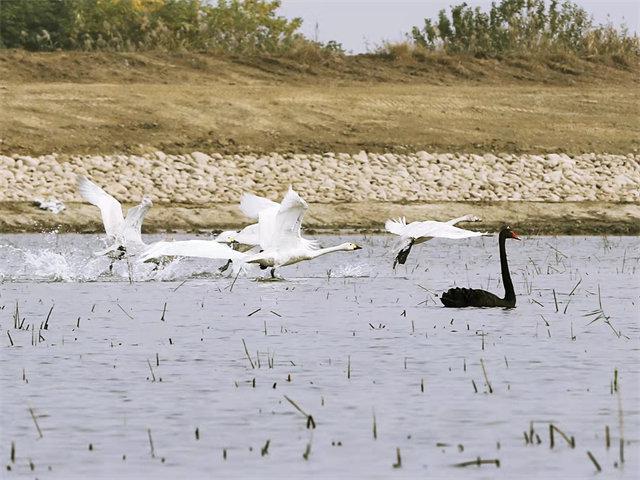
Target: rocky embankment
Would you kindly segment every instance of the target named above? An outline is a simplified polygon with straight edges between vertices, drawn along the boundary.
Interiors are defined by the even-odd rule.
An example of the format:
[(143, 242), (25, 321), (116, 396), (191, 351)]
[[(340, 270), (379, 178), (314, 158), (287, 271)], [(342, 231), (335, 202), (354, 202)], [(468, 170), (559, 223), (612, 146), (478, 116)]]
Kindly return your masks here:
[(158, 203), (203, 204), (237, 202), (243, 192), (248, 191), (278, 199), (289, 184), (294, 186), (311, 203), (404, 202), (528, 201), (533, 202), (640, 202), (640, 155), (585, 154), (576, 156), (561, 154), (533, 155), (498, 154), (473, 155), (416, 153), (410, 154), (376, 154), (363, 152), (353, 155), (341, 153), (309, 154), (227, 155), (196, 152), (180, 155), (168, 155), (161, 152), (146, 155), (70, 156), (66, 155), (24, 156), (0, 156), (0, 202), (30, 202), (37, 198), (55, 198), (66, 202), (81, 201), (76, 188), (76, 174), (87, 175), (121, 201), (136, 202), (145, 194)]

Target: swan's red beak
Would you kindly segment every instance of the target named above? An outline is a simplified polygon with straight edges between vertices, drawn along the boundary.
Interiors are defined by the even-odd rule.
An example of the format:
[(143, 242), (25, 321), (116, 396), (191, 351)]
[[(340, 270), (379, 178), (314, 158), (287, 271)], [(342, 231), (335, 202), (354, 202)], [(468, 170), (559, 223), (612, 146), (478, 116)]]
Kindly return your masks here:
[(518, 235), (517, 232), (513, 231), (510, 233), (512, 233), (512, 237), (510, 237), (517, 240), (521, 240)]

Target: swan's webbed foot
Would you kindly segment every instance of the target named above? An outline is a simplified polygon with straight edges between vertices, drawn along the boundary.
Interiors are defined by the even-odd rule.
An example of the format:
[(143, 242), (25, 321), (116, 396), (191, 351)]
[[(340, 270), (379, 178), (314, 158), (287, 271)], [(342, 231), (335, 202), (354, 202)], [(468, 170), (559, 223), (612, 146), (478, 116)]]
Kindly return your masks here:
[(125, 246), (121, 245), (114, 251), (114, 258), (117, 260), (121, 260), (125, 258), (127, 251)]

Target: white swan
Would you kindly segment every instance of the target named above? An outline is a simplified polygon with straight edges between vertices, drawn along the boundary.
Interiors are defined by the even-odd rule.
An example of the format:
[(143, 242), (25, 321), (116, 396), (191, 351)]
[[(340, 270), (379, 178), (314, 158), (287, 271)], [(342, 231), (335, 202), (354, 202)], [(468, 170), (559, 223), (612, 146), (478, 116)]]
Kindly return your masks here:
[(453, 226), (459, 222), (474, 222), (481, 221), (481, 218), (471, 215), (466, 215), (461, 217), (453, 219), (447, 222), (431, 221), (418, 221), (407, 224), (405, 218), (391, 219), (387, 220), (385, 224), (385, 229), (389, 232), (394, 234), (400, 236), (400, 249), (393, 263), (393, 268), (396, 268), (397, 263), (404, 264), (413, 245), (423, 243), (437, 237), (439, 238), (460, 239), (488, 235), (486, 232), (476, 232), (463, 229)]
[(160, 241), (152, 244), (144, 250), (140, 257), (140, 261), (144, 262), (163, 257), (191, 257), (217, 259), (242, 260), (246, 254), (235, 250), (226, 244), (220, 243), (214, 240), (187, 240), (183, 241)]
[(210, 258), (228, 260), (242, 264), (258, 264), (262, 269), (271, 268), (271, 276), (275, 278), (275, 269), (338, 251), (351, 251), (360, 249), (359, 245), (349, 242), (327, 248), (319, 248), (316, 242), (305, 239), (301, 236), (301, 224), (304, 214), (308, 208), (307, 204), (291, 187), (280, 204), (273, 202), (265, 208), (250, 211), (259, 218), (258, 224), (249, 226), (258, 229), (257, 235), (260, 251), (239, 252), (228, 246), (212, 240), (208, 241), (200, 240), (169, 242), (158, 242), (149, 247), (142, 255), (141, 260), (146, 261), (164, 256), (180, 256)]
[[(259, 225), (256, 223), (247, 226), (239, 231), (228, 230), (220, 233), (215, 239), (217, 242), (229, 244), (234, 249), (242, 252), (255, 253), (260, 251), (259, 230)], [(248, 193), (244, 193), (241, 199), (240, 206), (241, 211), (248, 217), (252, 219), (258, 220), (261, 211), (270, 210), (270, 215), (276, 216), (280, 204), (263, 197)], [(226, 271), (233, 261), (229, 259), (226, 264), (220, 267), (219, 271), (222, 272)]]
[[(143, 197), (139, 205), (128, 210), (126, 217), (124, 216), (120, 202), (97, 185), (84, 176), (78, 176), (78, 188), (83, 199), (100, 209), (107, 240), (113, 244), (106, 249), (95, 253), (97, 255), (104, 255), (114, 260), (122, 259), (128, 251), (133, 252), (140, 250), (145, 244), (142, 239), (141, 232), (142, 223), (146, 214), (153, 204), (149, 197)], [(114, 267), (112, 262), (110, 270)]]
[(260, 265), (261, 269), (271, 268), (271, 276), (275, 278), (275, 269), (303, 261), (310, 260), (329, 253), (340, 251), (354, 251), (362, 248), (351, 241), (327, 248), (320, 248), (316, 242), (301, 237), (301, 226), (304, 215), (308, 208), (308, 204), (290, 187), (283, 200), (276, 210), (272, 207), (260, 210), (258, 217), (259, 236), (261, 252), (251, 255), (244, 259), (244, 263), (254, 263)]

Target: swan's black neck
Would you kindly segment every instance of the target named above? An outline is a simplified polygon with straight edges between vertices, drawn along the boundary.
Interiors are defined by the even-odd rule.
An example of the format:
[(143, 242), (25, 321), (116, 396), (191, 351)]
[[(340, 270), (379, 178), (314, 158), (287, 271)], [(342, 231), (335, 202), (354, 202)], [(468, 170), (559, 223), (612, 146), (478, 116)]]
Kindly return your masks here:
[(499, 245), (501, 268), (502, 278), (505, 289), (505, 294), (504, 301), (515, 301), (515, 293), (508, 266), (508, 262), (506, 252), (505, 244), (506, 238), (504, 235), (500, 235), (499, 240)]

